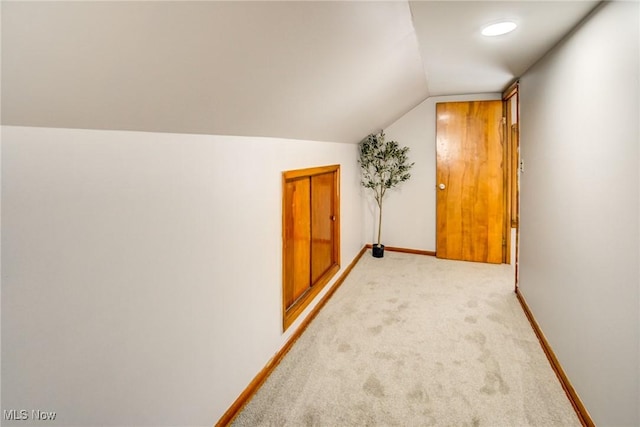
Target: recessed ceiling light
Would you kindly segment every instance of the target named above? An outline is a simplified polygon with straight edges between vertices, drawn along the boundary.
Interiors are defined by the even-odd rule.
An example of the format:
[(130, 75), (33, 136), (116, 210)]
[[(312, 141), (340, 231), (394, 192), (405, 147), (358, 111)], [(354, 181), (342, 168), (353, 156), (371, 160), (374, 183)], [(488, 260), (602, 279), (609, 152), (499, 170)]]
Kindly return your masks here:
[(483, 28), (482, 35), (487, 36), (497, 36), (502, 35), (508, 33), (512, 31), (517, 27), (516, 23), (509, 21), (504, 21), (489, 25)]

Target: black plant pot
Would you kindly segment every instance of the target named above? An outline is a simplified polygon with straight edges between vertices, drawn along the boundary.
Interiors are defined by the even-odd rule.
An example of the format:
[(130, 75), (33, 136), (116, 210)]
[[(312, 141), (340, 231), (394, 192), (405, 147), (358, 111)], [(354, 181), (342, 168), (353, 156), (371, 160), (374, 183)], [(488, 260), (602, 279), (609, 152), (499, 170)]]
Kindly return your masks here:
[(373, 245), (372, 249), (372, 253), (373, 257), (380, 258), (382, 258), (384, 255), (384, 245)]

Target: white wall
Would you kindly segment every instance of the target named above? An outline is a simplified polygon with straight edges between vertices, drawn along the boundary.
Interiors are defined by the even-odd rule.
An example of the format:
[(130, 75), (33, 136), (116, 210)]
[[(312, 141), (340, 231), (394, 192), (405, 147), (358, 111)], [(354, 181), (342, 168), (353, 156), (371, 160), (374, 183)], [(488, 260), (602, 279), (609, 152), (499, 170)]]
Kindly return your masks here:
[(360, 223), (363, 215), (356, 145), (259, 138), (40, 128), (4, 127), (2, 131), (2, 377), (3, 409), (37, 409), (57, 411), (56, 425), (213, 425), (298, 326), (301, 318), (283, 336), (281, 311), (281, 170), (341, 163), (342, 267), (348, 266), (364, 243)]
[[(411, 179), (387, 193), (383, 206), (382, 243), (389, 246), (435, 251), (436, 247), (436, 201), (435, 197), (436, 177), (436, 127), (435, 105), (439, 102), (446, 102), (501, 99), (501, 93), (432, 97), (427, 99), (384, 130), (388, 140), (397, 140), (401, 146), (409, 146), (409, 160), (416, 163), (411, 171)], [(368, 243), (377, 242), (377, 206), (369, 192), (365, 204), (365, 237)]]
[(521, 207), (520, 288), (567, 374), (598, 426), (640, 426), (639, 290), (640, 283), (639, 194), (639, 75), (639, 4), (635, 2), (608, 2), (564, 42), (526, 73), (521, 80), (521, 150), (525, 165), (521, 183)]

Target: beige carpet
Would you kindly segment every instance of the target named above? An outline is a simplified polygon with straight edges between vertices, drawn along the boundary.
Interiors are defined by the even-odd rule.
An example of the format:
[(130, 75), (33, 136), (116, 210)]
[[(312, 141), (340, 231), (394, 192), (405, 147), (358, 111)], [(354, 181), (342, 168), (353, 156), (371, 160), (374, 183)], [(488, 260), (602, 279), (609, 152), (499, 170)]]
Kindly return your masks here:
[(579, 421), (548, 362), (513, 292), (513, 280), (510, 266), (439, 260), (434, 257), (386, 252), (384, 259), (374, 259), (367, 253), (258, 392), (233, 422), (237, 426), (492, 426), (581, 426)]

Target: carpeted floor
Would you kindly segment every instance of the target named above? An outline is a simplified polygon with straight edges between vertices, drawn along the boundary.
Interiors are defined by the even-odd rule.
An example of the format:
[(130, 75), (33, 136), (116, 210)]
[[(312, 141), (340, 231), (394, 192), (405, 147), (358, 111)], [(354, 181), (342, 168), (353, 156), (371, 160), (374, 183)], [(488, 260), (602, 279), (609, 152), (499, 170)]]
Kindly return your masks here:
[(257, 393), (233, 422), (234, 426), (491, 426), (581, 426), (513, 292), (513, 274), (510, 266), (439, 260), (434, 257), (386, 252), (384, 259), (374, 259), (367, 253)]

